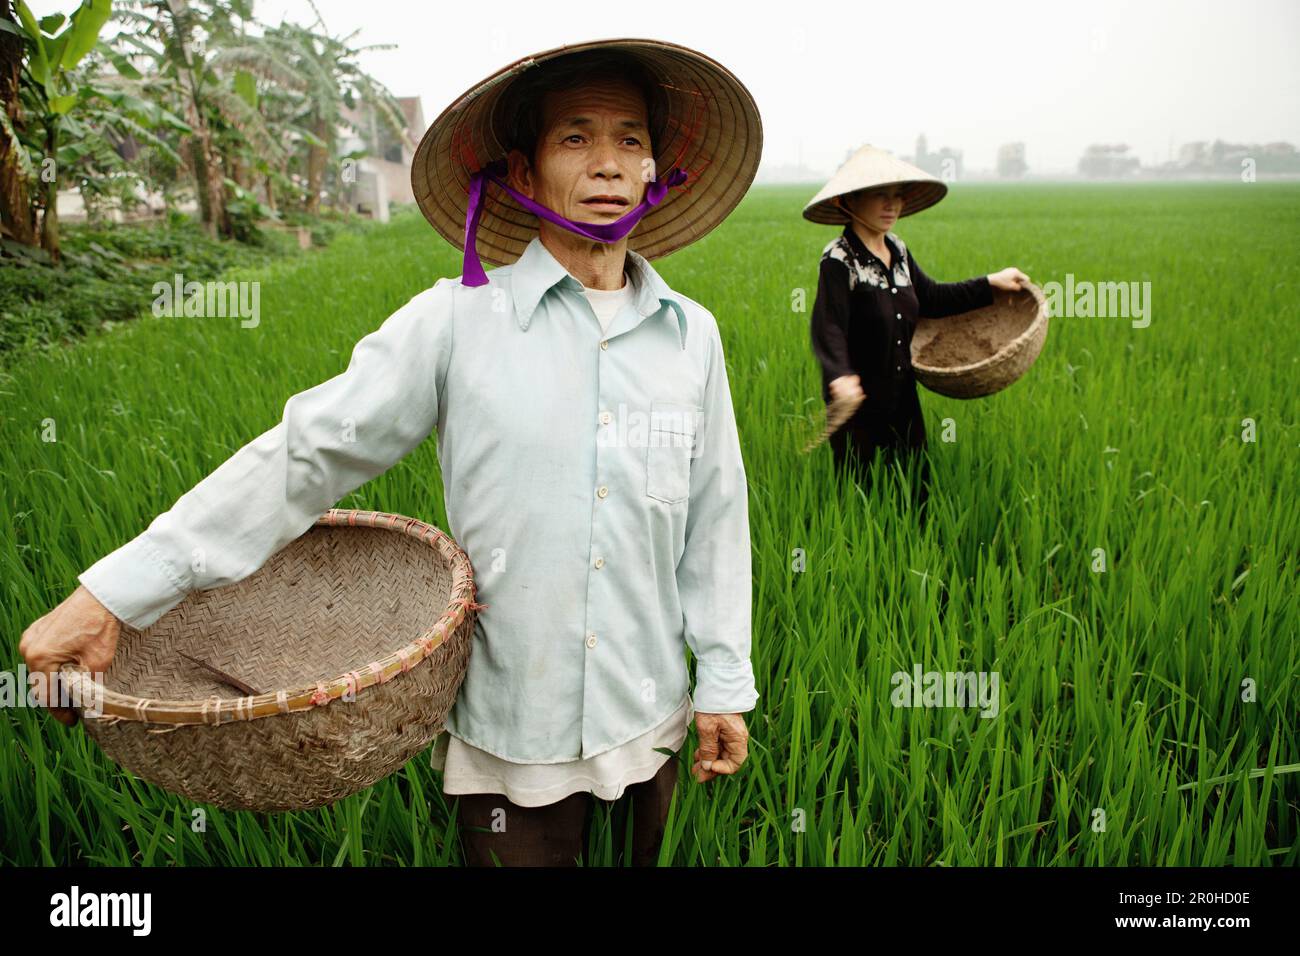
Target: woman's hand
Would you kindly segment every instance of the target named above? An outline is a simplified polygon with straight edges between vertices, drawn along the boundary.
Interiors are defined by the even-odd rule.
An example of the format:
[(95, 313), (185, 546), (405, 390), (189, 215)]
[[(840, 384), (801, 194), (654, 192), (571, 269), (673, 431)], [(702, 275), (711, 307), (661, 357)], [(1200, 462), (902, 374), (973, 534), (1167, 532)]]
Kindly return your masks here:
[(861, 401), (865, 399), (865, 394), (861, 386), (860, 376), (855, 374), (838, 377), (829, 383), (829, 390), (833, 401), (848, 400)]
[(996, 273), (990, 274), (986, 277), (994, 288), (1006, 291), (1016, 291), (1026, 287), (1029, 282), (1029, 277), (1015, 267), (1009, 267)]

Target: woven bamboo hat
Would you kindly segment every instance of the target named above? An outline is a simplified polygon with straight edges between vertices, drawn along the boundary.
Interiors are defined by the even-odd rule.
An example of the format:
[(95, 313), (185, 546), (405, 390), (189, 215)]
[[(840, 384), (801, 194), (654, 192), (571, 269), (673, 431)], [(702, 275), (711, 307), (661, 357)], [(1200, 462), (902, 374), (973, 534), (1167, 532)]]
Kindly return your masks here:
[[(411, 171), (413, 193), (424, 216), (447, 241), (463, 251), (470, 176), (491, 162), (506, 158), (509, 148), (510, 95), (531, 70), (560, 57), (598, 50), (620, 50), (637, 58), (664, 92), (664, 128), (652, 131), (655, 169), (659, 175), (677, 166), (687, 172), (687, 180), (647, 212), (627, 239), (629, 248), (650, 260), (664, 256), (700, 238), (722, 222), (745, 194), (755, 177), (762, 150), (762, 128), (758, 109), (749, 91), (730, 71), (702, 53), (675, 44), (651, 39), (608, 39), (561, 46), (517, 60), (470, 88), (434, 121), (418, 144)], [(476, 240), (479, 257), (498, 266), (515, 261), (538, 232), (538, 219), (499, 188), (487, 188)]]
[(851, 156), (804, 208), (802, 216), (809, 221), (825, 224), (847, 224), (850, 218), (838, 205), (839, 198), (860, 191), (884, 186), (899, 185), (905, 187), (904, 202), (900, 217), (914, 214), (936, 204), (947, 194), (948, 187), (942, 180), (878, 147), (865, 144)]

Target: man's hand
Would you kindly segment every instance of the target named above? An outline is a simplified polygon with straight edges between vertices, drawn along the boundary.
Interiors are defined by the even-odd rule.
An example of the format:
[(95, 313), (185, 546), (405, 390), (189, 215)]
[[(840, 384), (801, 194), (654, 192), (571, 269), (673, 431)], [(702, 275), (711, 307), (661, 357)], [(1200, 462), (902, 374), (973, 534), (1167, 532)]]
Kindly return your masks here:
[(703, 783), (720, 774), (734, 774), (747, 758), (747, 743), (749, 735), (745, 722), (740, 714), (718, 714), (695, 711), (694, 717), (700, 744), (695, 753), (692, 771), (698, 783)]
[(1027, 286), (1030, 280), (1028, 276), (1015, 267), (1010, 267), (986, 276), (993, 287), (1005, 291), (1016, 291)]
[[(116, 651), (120, 630), (120, 621), (82, 585), (60, 604), (28, 627), (20, 639), (19, 650), (25, 661), (29, 674), (46, 673), (45, 690), (51, 691), (57, 688), (58, 672), (62, 664), (73, 663), (93, 673), (106, 671)], [(52, 715), (65, 725), (72, 726), (78, 719), (78, 711), (65, 707), (50, 707)], [(50, 703), (38, 689), (37, 698), (44, 707)]]
[(829, 389), (832, 401), (851, 400), (861, 401), (865, 399), (865, 394), (861, 386), (861, 377), (856, 374), (841, 376), (829, 382)]

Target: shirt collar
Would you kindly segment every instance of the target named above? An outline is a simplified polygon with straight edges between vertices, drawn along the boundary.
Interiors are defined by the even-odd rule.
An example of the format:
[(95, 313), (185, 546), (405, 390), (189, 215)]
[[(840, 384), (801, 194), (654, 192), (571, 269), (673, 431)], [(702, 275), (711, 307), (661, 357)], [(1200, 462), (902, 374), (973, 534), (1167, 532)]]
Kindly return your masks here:
[[(534, 237), (513, 265), (511, 283), (516, 313), (521, 329), (527, 331), (534, 313), (544, 296), (553, 286), (560, 285), (581, 294), (583, 284), (570, 274), (545, 246), (538, 237)], [(682, 349), (686, 347), (687, 322), (680, 296), (673, 292), (645, 258), (629, 248), (626, 253), (628, 280), (634, 283), (634, 306), (643, 319), (657, 313), (666, 303), (676, 314)]]
[[(862, 259), (870, 258), (877, 258), (874, 253), (869, 250), (853, 228), (851, 222), (844, 226), (844, 235), (857, 256)], [(885, 240), (891, 251), (892, 264), (897, 264), (901, 258), (897, 244), (893, 240), (892, 233), (886, 233)]]

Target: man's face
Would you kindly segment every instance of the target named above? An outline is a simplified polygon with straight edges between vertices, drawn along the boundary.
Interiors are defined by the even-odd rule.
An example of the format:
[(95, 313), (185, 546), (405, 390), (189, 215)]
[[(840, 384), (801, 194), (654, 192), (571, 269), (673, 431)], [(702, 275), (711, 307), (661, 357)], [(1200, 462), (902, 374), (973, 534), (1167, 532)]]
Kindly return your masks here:
[(507, 160), (513, 187), (550, 209), (578, 222), (605, 223), (619, 219), (643, 199), (647, 183), (655, 177), (646, 103), (639, 89), (619, 81), (608, 81), (578, 89), (548, 93), (543, 99), (543, 117), (533, 165), (520, 150), (512, 150)]

